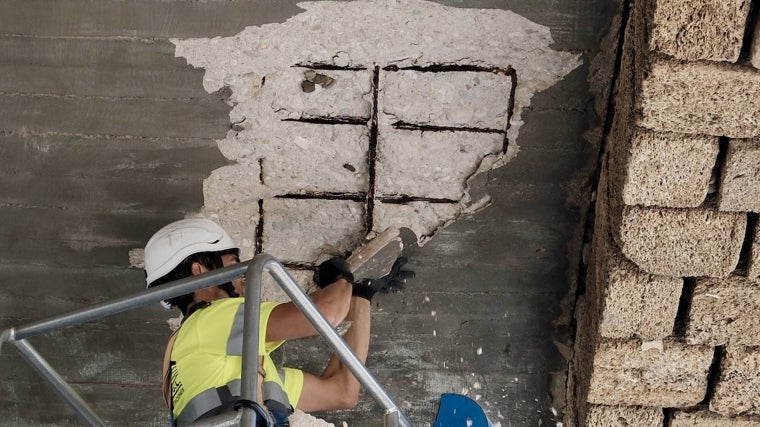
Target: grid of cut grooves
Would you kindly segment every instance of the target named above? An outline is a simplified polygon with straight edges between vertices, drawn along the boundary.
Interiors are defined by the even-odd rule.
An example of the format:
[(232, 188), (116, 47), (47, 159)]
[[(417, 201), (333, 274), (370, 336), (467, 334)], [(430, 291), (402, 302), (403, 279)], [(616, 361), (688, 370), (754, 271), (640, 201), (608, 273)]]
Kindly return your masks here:
[[(447, 204), (457, 203), (456, 200), (403, 195), (377, 196), (375, 189), (377, 148), (379, 131), (378, 122), (378, 97), (381, 67), (375, 65), (372, 75), (372, 109), (369, 123), (362, 119), (330, 118), (283, 119), (287, 121), (296, 121), (306, 123), (357, 126), (369, 126), (370, 134), (367, 157), (368, 173), (367, 193), (314, 192), (306, 194), (296, 193), (279, 195), (275, 198), (292, 199), (350, 200), (365, 203), (365, 234), (372, 230), (374, 219), (374, 206), (376, 201), (391, 204), (403, 204), (411, 202), (420, 202)], [(507, 124), (504, 129), (477, 128), (471, 127), (453, 127), (422, 125), (412, 123), (398, 122), (392, 124), (393, 129), (430, 132), (470, 132), (499, 134), (503, 135), (502, 153), (506, 153), (509, 142), (507, 136), (514, 107), (514, 98), (517, 82), (516, 71), (510, 67), (502, 68), (491, 68), (468, 65), (455, 65), (436, 65), (425, 67), (405, 67), (389, 66), (382, 68), (383, 71), (394, 72), (407, 70), (425, 73), (476, 72), (502, 74), (510, 78), (511, 85), (508, 106)], [(293, 67), (317, 70), (361, 71), (367, 69), (360, 67), (340, 67), (329, 64), (297, 64)], [(261, 253), (263, 249), (263, 227), (265, 216), (263, 200), (259, 200), (259, 222), (257, 226), (257, 239), (254, 253)], [(306, 266), (298, 263), (292, 263), (288, 266), (302, 268)], [(261, 180), (263, 185), (263, 165), (262, 163)]]

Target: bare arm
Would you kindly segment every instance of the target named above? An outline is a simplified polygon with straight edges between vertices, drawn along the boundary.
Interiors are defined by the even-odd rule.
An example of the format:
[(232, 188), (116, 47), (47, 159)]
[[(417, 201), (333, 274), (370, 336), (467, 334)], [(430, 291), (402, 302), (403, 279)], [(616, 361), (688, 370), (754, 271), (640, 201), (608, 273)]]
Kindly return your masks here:
[[(316, 335), (317, 332), (308, 320), (293, 303), (289, 302), (276, 306), (270, 316), (267, 326), (266, 341), (276, 341), (306, 337)], [(318, 309), (325, 317), (331, 325), (336, 326), (345, 319), (351, 305), (352, 284), (344, 279), (340, 279), (334, 283), (309, 295)]]

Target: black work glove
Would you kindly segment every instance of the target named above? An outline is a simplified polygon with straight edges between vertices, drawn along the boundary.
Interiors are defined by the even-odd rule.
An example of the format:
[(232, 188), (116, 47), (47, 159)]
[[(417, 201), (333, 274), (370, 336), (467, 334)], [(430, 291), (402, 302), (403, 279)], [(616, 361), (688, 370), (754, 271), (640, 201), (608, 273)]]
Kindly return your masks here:
[(378, 292), (383, 293), (387, 293), (391, 291), (399, 291), (403, 288), (406, 281), (416, 275), (412, 270), (400, 270), (407, 262), (406, 257), (399, 257), (394, 263), (388, 275), (381, 278), (373, 279), (363, 279), (362, 281), (354, 283), (352, 295), (364, 298), (371, 301), (372, 297)]
[(313, 280), (317, 284), (319, 288), (323, 288), (333, 283), (342, 278), (350, 282), (354, 282), (354, 277), (347, 262), (342, 258), (338, 257), (334, 257), (321, 263), (318, 267), (313, 276)]

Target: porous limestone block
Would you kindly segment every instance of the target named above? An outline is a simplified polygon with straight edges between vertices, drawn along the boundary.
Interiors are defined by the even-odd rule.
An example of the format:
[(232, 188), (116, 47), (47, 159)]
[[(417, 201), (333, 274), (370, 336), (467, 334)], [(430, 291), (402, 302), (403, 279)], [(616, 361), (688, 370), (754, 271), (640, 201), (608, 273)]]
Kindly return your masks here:
[(638, 406), (678, 407), (695, 405), (703, 399), (707, 388), (707, 374), (713, 355), (712, 348), (705, 346), (689, 346), (673, 340), (660, 341), (661, 347), (657, 345), (644, 345), (638, 340), (619, 341), (605, 340), (598, 345), (594, 358), (587, 401), (597, 404), (615, 405), (622, 404)]
[[(626, 171), (623, 186), (623, 202), (628, 205), (679, 207), (697, 207), (703, 202), (707, 193), (712, 170), (718, 154), (719, 146), (717, 137), (654, 132), (637, 127), (631, 138)], [(626, 141), (616, 141), (621, 144)]]
[[(649, 67), (649, 72), (641, 84), (637, 102), (638, 124), (655, 131), (726, 136), (733, 138), (749, 138), (760, 135), (760, 70), (725, 64), (687, 63), (664, 59), (653, 60)], [(637, 69), (637, 73), (643, 73), (643, 69)]]
[(705, 410), (701, 410), (694, 412), (688, 412), (676, 411), (672, 420), (671, 427), (760, 427), (760, 419), (745, 417), (725, 417), (715, 413)]
[(626, 338), (637, 337), (648, 341), (661, 339), (672, 334), (679, 301), (683, 286), (683, 279), (649, 274), (637, 267), (623, 256), (613, 242), (609, 242), (605, 256), (600, 260), (601, 268), (597, 273), (603, 292), (600, 313), (600, 335), (609, 338)]
[(725, 162), (721, 174), (718, 204), (719, 210), (732, 211), (745, 211), (760, 212), (760, 138), (749, 140), (729, 140)]
[(263, 204), (264, 220), (262, 245), (263, 251), (284, 262), (313, 263), (323, 255), (344, 255), (347, 251), (355, 249), (362, 243), (365, 232), (365, 214), (364, 203), (350, 200), (304, 199), (294, 199), (277, 198), (264, 200)]
[(258, 201), (254, 200), (243, 203), (236, 203), (225, 208), (221, 207), (216, 207), (213, 209), (204, 209), (204, 214), (221, 225), (228, 233), (240, 250), (240, 259), (244, 260), (251, 259), (255, 253), (255, 246), (257, 238), (257, 227), (260, 219)]
[(376, 201), (373, 213), (373, 231), (380, 232), (390, 227), (400, 228), (405, 227), (414, 232), (420, 243), (426, 242), (433, 234), (453, 221), (461, 215), (463, 210), (462, 205), (455, 203), (433, 203), (426, 201), (417, 201), (402, 203), (385, 203)]
[(624, 255), (648, 273), (671, 276), (692, 277), (704, 276), (715, 277), (726, 277), (732, 272), (738, 263), (740, 250), (742, 246), (747, 222), (745, 213), (721, 212), (707, 208), (681, 209), (632, 206), (625, 206), (619, 219), (620, 223), (613, 231)]
[(380, 123), (388, 125), (398, 122), (422, 126), (459, 127), (490, 129), (505, 131), (509, 118), (513, 83), (511, 77), (502, 73), (467, 71), (435, 72), (423, 72), (407, 70), (382, 71), (379, 80), (379, 93), (378, 106)]
[(384, 128), (380, 133), (377, 148), (375, 189), (377, 196), (407, 196), (459, 200), (464, 196), (468, 178), (476, 172), (486, 156), (501, 153), (505, 136), (500, 134), (444, 131), (438, 132)]
[(754, 231), (751, 238), (752, 242), (750, 249), (747, 272), (747, 276), (751, 279), (760, 279), (760, 220), (754, 225)]
[(662, 427), (664, 418), (663, 410), (658, 407), (625, 406), (589, 405), (585, 426), (588, 427), (626, 427), (630, 426), (645, 427)]
[(723, 279), (705, 278), (697, 279), (689, 313), (686, 334), (686, 339), (689, 344), (700, 344), (717, 346), (726, 344), (744, 346), (760, 345), (760, 280), (749, 280), (744, 277), (733, 275)]
[[(369, 143), (369, 130), (366, 126), (320, 124), (296, 122), (277, 122), (258, 133), (241, 134), (234, 140), (237, 152), (236, 158), (239, 163), (248, 165), (255, 164), (260, 165), (262, 184), (274, 194), (337, 193), (366, 193), (368, 185), (368, 174), (367, 159)], [(227, 140), (224, 144), (230, 144), (232, 140)], [(233, 147), (225, 146), (222, 151)]]
[(728, 346), (721, 362), (720, 372), (713, 396), (709, 405), (710, 410), (726, 416), (749, 415), (760, 415), (760, 347), (748, 347)]
[(271, 107), (281, 119), (333, 118), (338, 119), (368, 119), (372, 116), (373, 89), (372, 85), (373, 73), (369, 70), (313, 70), (305, 68), (290, 68), (266, 75), (265, 87), (278, 95), (272, 100)]
[(739, 57), (751, 1), (745, 0), (651, 0), (647, 2), (652, 17), (648, 21), (650, 34), (649, 49), (667, 54), (677, 59), (689, 61), (706, 60), (735, 62)]

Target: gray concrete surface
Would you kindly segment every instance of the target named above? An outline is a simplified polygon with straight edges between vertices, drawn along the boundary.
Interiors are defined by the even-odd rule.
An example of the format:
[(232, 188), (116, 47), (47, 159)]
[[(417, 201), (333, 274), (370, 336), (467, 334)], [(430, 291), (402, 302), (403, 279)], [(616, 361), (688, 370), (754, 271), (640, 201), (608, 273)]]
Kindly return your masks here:
[[(247, 25), (281, 21), (298, 11), (294, 2), (208, 0), (204, 2), (145, 0), (118, 3), (95, 0), (6, 0), (0, 7), (0, 158), (0, 329), (140, 290), (143, 272), (128, 269), (128, 250), (142, 245), (158, 227), (202, 207), (202, 180), (226, 162), (214, 144), (230, 127), (224, 93), (209, 95), (202, 91), (202, 72), (175, 58), (168, 37), (207, 37), (236, 34)], [(478, 394), (475, 382), (489, 392), (480, 398), (493, 420), (504, 426), (553, 425), (548, 387), (548, 374), (565, 369), (563, 359), (552, 343), (555, 319), (560, 313), (560, 299), (575, 286), (589, 187), (599, 149), (597, 141), (587, 142), (583, 133), (597, 124), (587, 83), (589, 64), (615, 11), (613, 5), (602, 0), (492, 1), (442, 1), (460, 7), (509, 9), (552, 29), (556, 49), (584, 53), (584, 64), (554, 87), (536, 96), (526, 113), (518, 142), (520, 154), (506, 166), (481, 177), (476, 185), (493, 195), (493, 206), (444, 230), (424, 247), (408, 251), (418, 275), (403, 293), (377, 298), (369, 366), (420, 426), (433, 421), (438, 393), (468, 388), (471, 396)], [(165, 311), (156, 306), (30, 340), (112, 425), (167, 425), (159, 388), (159, 364), (168, 331)], [(78, 425), (76, 417), (35, 375), (9, 346), (0, 353), (0, 426)], [(377, 409), (367, 396), (357, 411), (325, 414), (326, 419), (357, 425), (378, 425)], [(309, 341), (279, 355), (286, 363), (316, 367), (308, 351), (327, 351)]]

